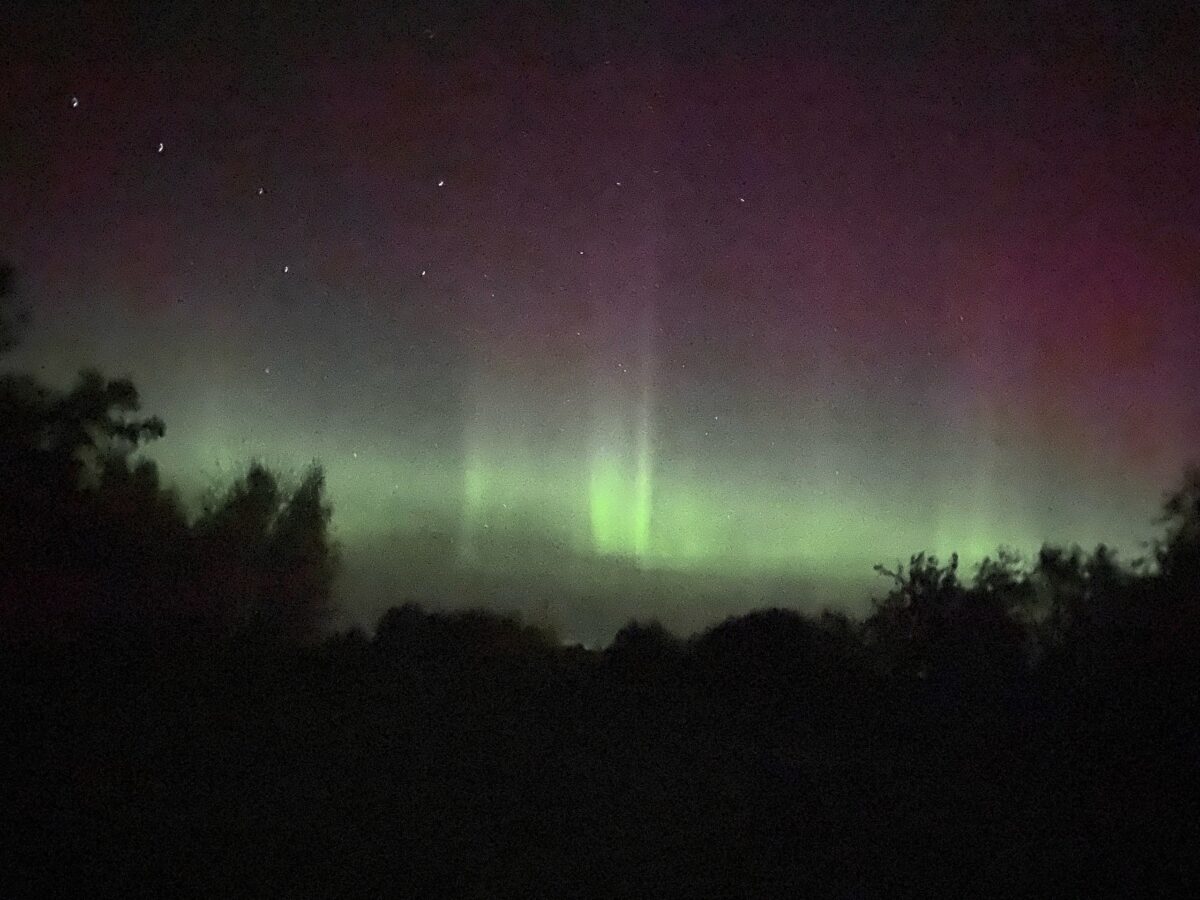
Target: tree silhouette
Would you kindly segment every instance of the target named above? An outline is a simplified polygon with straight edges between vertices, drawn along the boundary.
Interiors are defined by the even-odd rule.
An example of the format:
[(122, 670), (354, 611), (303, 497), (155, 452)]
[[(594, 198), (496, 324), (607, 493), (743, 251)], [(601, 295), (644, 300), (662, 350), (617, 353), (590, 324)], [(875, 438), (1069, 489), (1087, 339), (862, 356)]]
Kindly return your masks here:
[(1156, 557), (1163, 577), (1175, 589), (1195, 592), (1200, 585), (1200, 466), (1188, 466), (1180, 482), (1164, 499), (1162, 521), (1168, 530), (1156, 549)]
[(682, 649), (680, 642), (656, 619), (645, 622), (631, 620), (619, 630), (606, 650), (605, 655), (609, 660), (621, 666), (639, 669), (656, 669), (664, 665), (668, 665), (678, 658)]
[(317, 465), (311, 466), (290, 496), (281, 489), (275, 475), (255, 461), (243, 477), (235, 481), (218, 503), (203, 511), (195, 525), (203, 557), (209, 561), (208, 573), (214, 597), (234, 629), (285, 640), (308, 640), (317, 636), (320, 626), (332, 612), (332, 589), (338, 563), (328, 532), (330, 510), (324, 499), (324, 471)]
[(108, 380), (97, 371), (88, 369), (81, 372), (75, 385), (65, 393), (45, 387), (27, 376), (9, 375), (0, 378), (0, 441), (7, 465), (38, 480), (50, 479), (67, 490), (82, 487), (96, 476), (106, 459), (125, 459), (144, 442), (161, 437), (164, 433), (163, 422), (156, 417), (138, 419), (130, 416), (140, 410), (138, 391), (128, 379)]
[(271, 535), (271, 547), (277, 574), (269, 592), (270, 604), (263, 609), (272, 630), (288, 640), (308, 640), (315, 637), (333, 614), (333, 586), (338, 567), (338, 558), (328, 532), (331, 510), (324, 497), (325, 482), (323, 469), (315, 464), (306, 472), (299, 485), (285, 502), (276, 519)]
[[(145, 544), (134, 559), (130, 539), (154, 514), (164, 529), (154, 539), (163, 542), (183, 524), (182, 514), (169, 498), (148, 509), (139, 504), (158, 491), (157, 475), (151, 462), (132, 463), (132, 454), (145, 442), (163, 435), (160, 419), (136, 417), (141, 405), (135, 387), (126, 379), (108, 380), (95, 371), (85, 369), (69, 392), (51, 389), (24, 375), (0, 376), (0, 467), (6, 475), (0, 483), (0, 549), (3, 553), (4, 618), (12, 624), (21, 621), (36, 629), (57, 629), (60, 634), (85, 632), (130, 607), (120, 595), (149, 590), (142, 561), (159, 560), (170, 554), (164, 542), (156, 553)], [(137, 485), (140, 492), (138, 508), (125, 507), (120, 513), (111, 505), (125, 489)]]
[(1126, 625), (1150, 613), (1146, 595), (1151, 583), (1149, 578), (1124, 568), (1107, 545), (1101, 544), (1089, 555), (1075, 545), (1068, 549), (1047, 545), (1041, 549), (1030, 579), (1037, 597), (1040, 617), (1034, 624), (1041, 648), (1060, 664), (1088, 668), (1102, 664), (1096, 654), (1106, 652), (1103, 648), (1119, 638), (1118, 632)]
[(941, 567), (936, 557), (921, 552), (912, 556), (907, 571), (899, 565), (894, 569), (888, 569), (881, 564), (874, 566), (875, 571), (892, 579), (895, 585), (883, 599), (874, 601), (875, 610), (865, 623), (868, 640), (877, 647), (892, 673), (903, 676), (923, 678), (928, 677), (931, 647), (951, 610), (961, 602), (962, 589), (957, 578), (958, 558), (955, 553), (949, 566)]
[(937, 558), (920, 553), (911, 558), (907, 571), (898, 565), (893, 571), (878, 565), (876, 571), (892, 578), (895, 586), (883, 600), (875, 602), (875, 611), (865, 624), (868, 639), (877, 647), (882, 663), (895, 676), (955, 684), (960, 688), (982, 689), (997, 679), (1010, 680), (1023, 661), (1026, 632), (1016, 615), (1032, 603), (1032, 589), (1021, 576), (1017, 558), (1003, 549), (995, 558), (985, 558), (971, 587), (963, 584), (958, 577), (958, 555), (953, 553), (949, 566), (940, 566)]

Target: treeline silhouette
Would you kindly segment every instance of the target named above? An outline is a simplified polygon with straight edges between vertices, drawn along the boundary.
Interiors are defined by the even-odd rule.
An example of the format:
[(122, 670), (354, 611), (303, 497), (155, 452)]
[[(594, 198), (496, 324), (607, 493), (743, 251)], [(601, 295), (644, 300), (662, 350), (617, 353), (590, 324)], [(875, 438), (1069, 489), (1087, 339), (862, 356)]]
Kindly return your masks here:
[[(685, 640), (654, 622), (629, 622), (602, 651), (563, 645), (546, 631), (490, 611), (437, 612), (408, 601), (385, 612), (372, 634), (328, 629), (337, 559), (318, 466), (290, 486), (258, 464), (191, 516), (137, 450), (164, 432), (159, 419), (141, 417), (134, 385), (86, 371), (67, 392), (16, 374), (0, 379), (0, 584), (5, 765), (0, 809), (2, 896), (151, 895), (155, 896), (760, 897), (1185, 895), (1200, 876), (1200, 657), (1200, 470), (1190, 469), (1164, 503), (1163, 534), (1145, 560), (1123, 565), (1109, 549), (1045, 548), (1029, 562), (1003, 550), (965, 578), (957, 564), (918, 554), (893, 569), (878, 567), (892, 585), (865, 619), (771, 608), (733, 617)], [(0, 314), (0, 337), (10, 345), (20, 323)]]

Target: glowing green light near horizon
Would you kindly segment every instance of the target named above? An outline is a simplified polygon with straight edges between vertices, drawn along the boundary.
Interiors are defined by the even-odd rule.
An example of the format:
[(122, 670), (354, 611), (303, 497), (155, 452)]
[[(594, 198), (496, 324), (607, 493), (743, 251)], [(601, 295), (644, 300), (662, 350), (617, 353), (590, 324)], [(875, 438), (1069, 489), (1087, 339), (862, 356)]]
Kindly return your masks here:
[[(249, 448), (238, 440), (188, 448), (196, 458), (173, 457), (173, 472), (202, 472), (217, 458), (227, 462), (219, 482), (240, 473), (247, 457), (256, 456), (284, 472), (300, 471), (313, 455), (324, 455), (336, 534), (349, 551), (384, 537), (385, 556), (368, 558), (371, 566), (394, 566), (394, 590), (408, 590), (415, 566), (427, 566), (428, 579), (451, 578), (454, 571), (470, 571), (503, 578), (529, 571), (548, 571), (588, 597), (627, 600), (639, 590), (634, 578), (670, 572), (743, 580), (744, 585), (768, 584), (763, 579), (788, 576), (854, 579), (857, 586), (845, 596), (856, 602), (888, 587), (872, 573), (873, 563), (895, 564), (924, 549), (946, 560), (952, 551), (960, 552), (964, 572), (1003, 543), (1033, 555), (1044, 539), (1077, 540), (1087, 546), (1103, 540), (1125, 552), (1137, 550), (1137, 539), (1153, 531), (1132, 516), (1063, 506), (1063, 517), (1042, 522), (1001, 506), (1013, 489), (1008, 483), (982, 484), (967, 472), (950, 472), (915, 505), (909, 495), (880, 482), (784, 481), (758, 476), (724, 459), (707, 466), (675, 455), (652, 471), (650, 445), (629, 437), (618, 451), (592, 455), (571, 448), (543, 456), (513, 452), (490, 436), (478, 440), (470, 452), (424, 465), (404, 453), (337, 455), (300, 437), (279, 433), (276, 440)], [(447, 534), (450, 542), (421, 543), (425, 531)], [(1141, 521), (1151, 522), (1153, 496)]]
[(589, 469), (588, 505), (594, 551), (599, 554), (623, 556), (640, 564), (647, 562), (654, 552), (654, 520), (653, 390), (654, 355), (652, 344), (653, 309), (642, 310), (638, 349), (639, 365), (638, 393), (634, 394), (627, 387), (602, 380), (594, 422), (593, 447)]
[(634, 556), (639, 559), (644, 559), (649, 555), (651, 548), (652, 475), (651, 469), (652, 461), (647, 432), (649, 427), (644, 424), (639, 435), (638, 460), (634, 491), (632, 538)]
[(602, 448), (594, 453), (590, 464), (587, 501), (593, 551), (598, 554), (626, 557), (639, 562), (646, 562), (652, 554), (652, 504), (651, 455), (648, 443), (639, 439), (635, 463), (630, 465), (625, 454), (617, 454)]
[(653, 492), (652, 401), (652, 370), (653, 356), (648, 346), (649, 334), (643, 333), (642, 395), (639, 407), (639, 419), (637, 433), (637, 464), (635, 486), (633, 538), (635, 556), (639, 559), (647, 558), (651, 549), (651, 523)]
[[(872, 448), (822, 432), (796, 453), (796, 466), (782, 475), (725, 453), (714, 456), (672, 438), (673, 420), (650, 405), (651, 392), (618, 379), (600, 382), (594, 409), (537, 431), (546, 421), (546, 393), (480, 376), (482, 400), (464, 415), (464, 442), (432, 454), (387, 433), (357, 436), (353, 445), (338, 431), (317, 432), (324, 422), (296, 423), (247, 414), (244, 419), (214, 418), (201, 409), (191, 420), (177, 414), (175, 431), (149, 449), (188, 497), (229, 481), (254, 457), (285, 473), (299, 473), (314, 457), (324, 463), (337, 536), (350, 548), (379, 538), (398, 561), (414, 551), (414, 534), (423, 529), (445, 535), (446, 556), (436, 559), (436, 570), (515, 571), (524, 566), (553, 569), (603, 595), (609, 573), (633, 563), (644, 572), (666, 570), (752, 578), (777, 572), (856, 576), (874, 584), (871, 567), (926, 550), (944, 559), (958, 550), (966, 567), (1005, 543), (1031, 555), (1046, 539), (1093, 545), (1102, 540), (1130, 555), (1154, 532), (1156, 493), (1148, 487), (1143, 510), (1123, 499), (1108, 502), (1082, 484), (1033, 496), (1024, 484), (1039, 462), (983, 442), (955, 465), (948, 452), (965, 453), (962, 439), (936, 446), (948, 462), (918, 482), (916, 462), (892, 474), (882, 469)], [(171, 438), (191, 434), (200, 439), (186, 442)]]
[(624, 479), (622, 469), (618, 461), (601, 452), (591, 463), (588, 504), (592, 538), (596, 552), (603, 554), (620, 554), (627, 549), (624, 538), (628, 532), (622, 519), (622, 511), (630, 508), (623, 495)]
[(471, 561), (475, 556), (474, 531), (484, 511), (485, 497), (485, 474), (484, 467), (471, 448), (464, 465), (463, 476), (463, 510), (459, 528), (459, 545), (458, 549), (460, 561)]

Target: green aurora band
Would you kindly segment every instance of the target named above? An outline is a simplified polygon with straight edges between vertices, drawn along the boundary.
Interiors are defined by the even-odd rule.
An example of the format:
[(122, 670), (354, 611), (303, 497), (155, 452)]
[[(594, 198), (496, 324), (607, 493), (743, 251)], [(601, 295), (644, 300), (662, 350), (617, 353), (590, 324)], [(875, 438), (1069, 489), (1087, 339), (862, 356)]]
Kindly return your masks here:
[[(187, 499), (224, 486), (255, 458), (291, 477), (315, 459), (325, 467), (336, 535), (346, 552), (345, 603), (365, 620), (404, 596), (419, 567), (427, 585), (456, 572), (476, 572), (481, 583), (526, 572), (554, 573), (560, 597), (569, 583), (580, 597), (639, 592), (635, 572), (758, 583), (777, 578), (855, 580), (856, 589), (836, 596), (814, 591), (796, 602), (860, 602), (878, 582), (870, 569), (923, 550), (945, 557), (957, 550), (968, 567), (1003, 544), (1031, 554), (1044, 542), (1110, 543), (1128, 559), (1154, 534), (1158, 502), (1169, 481), (1080, 469), (1040, 447), (990, 432), (986, 417), (961, 414), (952, 426), (921, 416), (909, 431), (899, 426), (880, 437), (864, 425), (878, 418), (878, 406), (844, 388), (839, 400), (860, 419), (799, 410), (775, 417), (786, 426), (803, 418), (805, 429), (784, 433), (773, 447), (756, 432), (753, 444), (704, 444), (681, 432), (679, 393), (666, 398), (644, 328), (629, 371), (599, 372), (596, 360), (551, 383), (489, 368), (482, 360), (464, 381), (457, 416), (448, 415), (438, 431), (421, 431), (426, 418), (384, 415), (352, 405), (316, 409), (303, 382), (261, 375), (257, 394), (246, 387), (251, 355), (242, 360), (231, 350), (216, 371), (199, 341), (174, 357), (174, 378), (157, 381), (124, 364), (135, 353), (117, 343), (85, 355), (104, 371), (133, 375), (147, 411), (164, 413), (169, 431), (149, 451)], [(80, 355), (60, 336), (56, 355), (35, 340), (25, 349), (49, 383), (69, 384)], [(365, 567), (388, 569), (370, 594), (355, 588)], [(639, 608), (647, 615), (663, 615), (649, 599)]]

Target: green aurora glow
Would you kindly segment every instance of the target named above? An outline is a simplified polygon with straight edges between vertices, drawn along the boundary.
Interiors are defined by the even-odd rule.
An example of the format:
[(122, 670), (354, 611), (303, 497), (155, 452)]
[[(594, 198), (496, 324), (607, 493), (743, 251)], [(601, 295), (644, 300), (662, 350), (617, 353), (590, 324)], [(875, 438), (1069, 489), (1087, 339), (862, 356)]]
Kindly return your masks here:
[[(780, 431), (773, 447), (760, 439), (740, 445), (736, 429), (708, 451), (656, 411), (648, 375), (623, 382), (590, 371), (549, 385), (478, 366), (467, 382), (464, 405), (452, 427), (422, 432), (423, 416), (363, 416), (356, 406), (315, 409), (302, 383), (262, 377), (258, 391), (246, 390), (243, 376), (191, 377), (206, 365), (202, 345), (181, 345), (178, 336), (159, 333), (161, 343), (184, 348), (174, 357), (175, 378), (163, 379), (132, 369), (148, 411), (167, 410), (167, 436), (150, 451), (189, 499), (227, 483), (254, 457), (292, 476), (315, 459), (325, 466), (335, 532), (347, 554), (344, 600), (351, 613), (372, 619), (381, 606), (422, 591), (443, 596), (470, 584), (519, 579), (497, 602), (537, 612), (535, 593), (554, 594), (568, 631), (602, 636), (626, 614), (659, 615), (682, 626), (701, 626), (712, 609), (675, 593), (721, 583), (753, 605), (768, 596), (755, 587), (785, 578), (809, 587), (778, 599), (803, 605), (854, 605), (882, 587), (870, 569), (925, 549), (945, 558), (957, 550), (968, 567), (1003, 544), (1031, 554), (1045, 541), (1113, 544), (1129, 558), (1152, 536), (1162, 483), (1098, 469), (1080, 472), (1033, 447), (990, 435), (969, 419), (960, 428), (936, 428), (925, 417), (894, 428), (885, 441), (864, 437), (865, 421), (880, 415), (870, 396), (845, 394), (839, 416), (811, 408), (802, 430)], [(77, 347), (49, 327), (34, 332), (15, 358), (37, 358), (48, 381), (67, 383), (79, 357)], [(113, 342), (89, 348), (85, 356), (109, 372), (129, 371), (130, 348)], [(619, 595), (586, 625), (573, 624), (572, 601)], [(226, 355), (226, 371), (246, 371), (250, 358)]]

